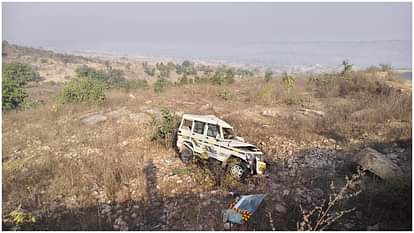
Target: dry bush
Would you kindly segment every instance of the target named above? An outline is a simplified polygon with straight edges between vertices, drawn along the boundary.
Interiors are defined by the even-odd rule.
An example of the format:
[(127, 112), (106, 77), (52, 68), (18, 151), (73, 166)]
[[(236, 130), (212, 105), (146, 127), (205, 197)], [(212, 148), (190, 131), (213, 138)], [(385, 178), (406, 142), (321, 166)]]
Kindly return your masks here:
[(410, 178), (403, 180), (396, 180), (392, 182), (382, 181), (373, 182), (371, 178), (364, 181), (364, 191), (355, 202), (355, 204), (365, 217), (366, 221), (364, 225), (370, 226), (380, 224), (381, 228), (380, 230), (402, 230), (406, 231), (412, 229), (412, 187)]
[(391, 135), (394, 139), (407, 136), (411, 127), (411, 94), (398, 91), (387, 84), (381, 79), (362, 73), (354, 73), (344, 78), (332, 76), (326, 77), (322, 77), (318, 80), (311, 81), (312, 85), (317, 96), (332, 97), (345, 97), (350, 102), (343, 104), (339, 104), (335, 103), (328, 106), (328, 110), (325, 117), (319, 121), (317, 129), (332, 136), (340, 139), (349, 136), (358, 137), (367, 132), (372, 132), (373, 128), (381, 127), (392, 122), (404, 122), (407, 126), (398, 134)]
[(355, 210), (355, 208), (347, 209), (342, 209), (337, 207), (343, 202), (344, 202), (359, 195), (362, 192), (359, 186), (360, 186), (364, 174), (363, 170), (359, 169), (357, 173), (352, 175), (351, 178), (345, 176), (346, 182), (345, 184), (338, 192), (332, 181), (330, 189), (331, 188), (332, 193), (329, 196), (329, 200), (323, 200), (322, 204), (314, 207), (310, 211), (305, 210), (300, 206), (302, 213), (302, 219), (297, 224), (297, 230), (303, 231), (310, 230), (323, 230), (325, 229), (334, 223), (345, 214), (349, 213)]

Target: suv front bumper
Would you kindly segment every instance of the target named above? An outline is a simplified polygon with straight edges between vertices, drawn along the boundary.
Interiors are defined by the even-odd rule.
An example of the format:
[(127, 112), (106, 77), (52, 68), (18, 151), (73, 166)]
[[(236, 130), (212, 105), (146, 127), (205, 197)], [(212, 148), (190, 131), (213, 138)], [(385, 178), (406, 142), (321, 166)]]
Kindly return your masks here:
[(267, 164), (263, 161), (257, 161), (256, 159), (256, 173), (260, 175), (264, 174), (264, 172), (265, 172), (267, 168)]

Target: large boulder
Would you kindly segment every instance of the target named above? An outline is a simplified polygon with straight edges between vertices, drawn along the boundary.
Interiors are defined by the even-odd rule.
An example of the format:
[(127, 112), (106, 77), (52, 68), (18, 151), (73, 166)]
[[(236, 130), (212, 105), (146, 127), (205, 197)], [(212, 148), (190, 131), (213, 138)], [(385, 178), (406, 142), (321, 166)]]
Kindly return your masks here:
[(389, 159), (383, 154), (373, 149), (368, 147), (361, 151), (355, 155), (355, 161), (365, 169), (373, 173), (384, 180), (388, 180), (397, 178), (402, 176), (402, 172), (401, 168)]

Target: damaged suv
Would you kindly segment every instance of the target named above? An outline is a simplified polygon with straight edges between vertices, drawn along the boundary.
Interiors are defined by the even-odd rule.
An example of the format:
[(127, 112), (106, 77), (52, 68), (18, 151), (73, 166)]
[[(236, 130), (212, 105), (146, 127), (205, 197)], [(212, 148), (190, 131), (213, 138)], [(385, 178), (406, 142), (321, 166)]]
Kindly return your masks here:
[(217, 162), (235, 178), (240, 179), (244, 178), (248, 174), (263, 174), (266, 169), (266, 164), (263, 157), (263, 153), (254, 145), (244, 142), (244, 139), (235, 135), (231, 125), (213, 115), (200, 115), (184, 114), (177, 132), (177, 147), (182, 161), (187, 164), (192, 162), (195, 159), (199, 159)]

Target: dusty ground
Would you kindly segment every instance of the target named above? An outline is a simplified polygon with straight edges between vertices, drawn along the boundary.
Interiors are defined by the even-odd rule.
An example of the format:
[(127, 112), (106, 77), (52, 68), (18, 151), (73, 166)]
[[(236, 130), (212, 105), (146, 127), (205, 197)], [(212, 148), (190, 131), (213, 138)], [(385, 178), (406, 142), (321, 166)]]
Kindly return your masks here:
[[(31, 97), (45, 100), (45, 104), (32, 109), (3, 113), (2, 169), (3, 179), (3, 229), (11, 229), (13, 225), (7, 218), (8, 214), (19, 205), (38, 219), (37, 223), (22, 225), (22, 229), (64, 230), (224, 230), (222, 211), (234, 200), (228, 192), (235, 191), (245, 194), (262, 192), (267, 195), (261, 208), (248, 223), (234, 229), (259, 230), (295, 230), (302, 215), (299, 205), (309, 209), (318, 204), (328, 195), (331, 181), (339, 188), (345, 183), (345, 176), (355, 172), (356, 165), (352, 160), (353, 155), (363, 148), (370, 146), (391, 158), (404, 172), (404, 179), (398, 185), (382, 181), (371, 175), (365, 176), (362, 192), (358, 197), (342, 202), (336, 211), (350, 207), (356, 208), (331, 225), (332, 229), (343, 230), (392, 229), (411, 229), (411, 109), (402, 110), (410, 118), (384, 115), (379, 119), (372, 117), (372, 111), (379, 114), (383, 101), (360, 109), (348, 107), (360, 102), (358, 96), (334, 97), (319, 97), (306, 80), (299, 80), (292, 92), (301, 99), (301, 103), (285, 104), (286, 92), (277, 79), (266, 84), (262, 79), (239, 81), (231, 85), (217, 86), (206, 84), (173, 87), (157, 94), (151, 89), (132, 90), (128, 92), (114, 90), (107, 93), (109, 99), (101, 105), (55, 105), (53, 99), (62, 86), (45, 83), (28, 88)], [(176, 113), (213, 114), (226, 120), (235, 127), (236, 133), (262, 148), (270, 167), (265, 176), (251, 177), (239, 184), (215, 184), (214, 177), (206, 167), (194, 165), (184, 166), (173, 148), (167, 148), (151, 140), (151, 117), (158, 115), (162, 108)], [(260, 100), (257, 93), (268, 84), (276, 87), (271, 102)], [(355, 117), (352, 124), (346, 119), (332, 121), (336, 114)], [(97, 123), (85, 124), (84, 119), (94, 115)], [(225, 91), (232, 92), (232, 97), (226, 100), (219, 94)], [(325, 116), (307, 112), (303, 109), (321, 111)], [(410, 96), (412, 88), (405, 86)], [(388, 206), (386, 202), (392, 202), (394, 206)], [(341, 112), (342, 108), (352, 112)]]

